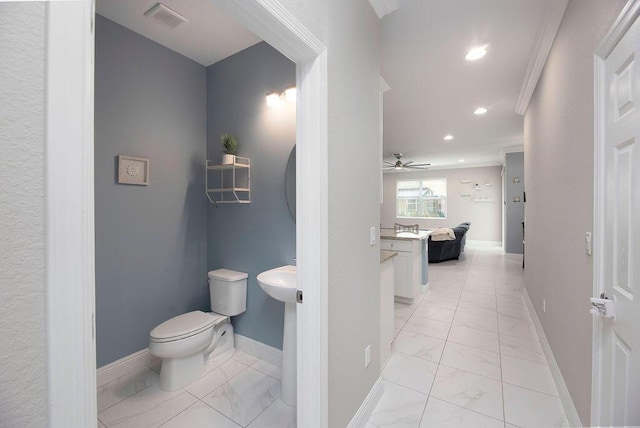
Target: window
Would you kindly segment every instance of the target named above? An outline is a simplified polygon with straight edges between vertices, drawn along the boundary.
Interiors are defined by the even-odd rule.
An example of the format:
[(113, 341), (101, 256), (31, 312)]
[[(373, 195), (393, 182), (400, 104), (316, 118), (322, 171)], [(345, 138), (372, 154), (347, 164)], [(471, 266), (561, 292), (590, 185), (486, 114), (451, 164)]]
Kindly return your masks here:
[(398, 218), (446, 218), (446, 206), (447, 184), (445, 178), (437, 178), (433, 179), (427, 179), (397, 182), (396, 205), (396, 214)]

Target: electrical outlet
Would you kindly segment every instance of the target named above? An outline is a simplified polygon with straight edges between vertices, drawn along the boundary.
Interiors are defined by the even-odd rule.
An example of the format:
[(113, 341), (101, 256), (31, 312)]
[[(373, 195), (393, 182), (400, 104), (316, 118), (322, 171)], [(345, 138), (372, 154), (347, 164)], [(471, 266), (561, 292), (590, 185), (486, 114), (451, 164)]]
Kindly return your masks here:
[(371, 357), (371, 349), (370, 345), (368, 345), (365, 347), (364, 356), (364, 360), (365, 358), (364, 364), (365, 368), (369, 366), (370, 365)]
[(376, 227), (374, 226), (370, 228), (370, 246), (376, 245), (377, 237)]
[(546, 313), (546, 300), (544, 297), (542, 300), (542, 307), (543, 313)]
[(592, 234), (589, 232), (585, 232), (585, 240), (586, 254), (590, 256), (592, 255)]

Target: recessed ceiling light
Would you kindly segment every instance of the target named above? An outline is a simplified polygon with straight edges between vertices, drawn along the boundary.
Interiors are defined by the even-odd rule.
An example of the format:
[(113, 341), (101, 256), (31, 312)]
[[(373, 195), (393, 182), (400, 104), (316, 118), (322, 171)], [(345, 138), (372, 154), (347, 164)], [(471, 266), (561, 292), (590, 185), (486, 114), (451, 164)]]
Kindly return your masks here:
[(475, 47), (473, 48), (466, 54), (465, 59), (469, 61), (474, 61), (479, 59), (486, 55), (487, 51), (485, 47), (483, 46), (479, 46), (481, 47)]
[(447, 141), (449, 141), (453, 139), (454, 137), (451, 135), (446, 135), (443, 139)]
[(483, 107), (478, 107), (474, 112), (475, 115), (482, 115), (486, 113), (487, 113), (488, 110), (487, 109)]
[(462, 159), (459, 159), (459, 162), (463, 162), (466, 160)]

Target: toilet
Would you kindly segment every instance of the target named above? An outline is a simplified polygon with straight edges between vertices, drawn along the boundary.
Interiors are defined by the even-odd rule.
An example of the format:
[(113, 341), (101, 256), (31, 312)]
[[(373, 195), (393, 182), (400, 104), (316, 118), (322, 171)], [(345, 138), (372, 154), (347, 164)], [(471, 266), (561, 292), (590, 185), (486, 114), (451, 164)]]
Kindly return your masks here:
[(212, 313), (193, 311), (167, 320), (150, 331), (149, 348), (151, 354), (162, 359), (159, 383), (161, 389), (167, 391), (175, 391), (200, 378), (205, 372), (205, 363), (234, 348), (233, 328), (228, 317), (237, 315), (246, 311), (247, 274), (226, 269), (220, 269), (208, 272), (208, 278)]

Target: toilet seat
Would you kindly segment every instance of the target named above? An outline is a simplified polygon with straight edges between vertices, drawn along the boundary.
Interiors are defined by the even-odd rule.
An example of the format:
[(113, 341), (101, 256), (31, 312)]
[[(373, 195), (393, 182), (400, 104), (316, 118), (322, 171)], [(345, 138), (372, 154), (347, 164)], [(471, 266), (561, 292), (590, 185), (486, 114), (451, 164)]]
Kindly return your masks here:
[(205, 331), (224, 321), (229, 317), (215, 313), (205, 313), (201, 311), (194, 311), (174, 317), (162, 323), (153, 329), (150, 333), (150, 340), (157, 343), (172, 342), (192, 337)]

